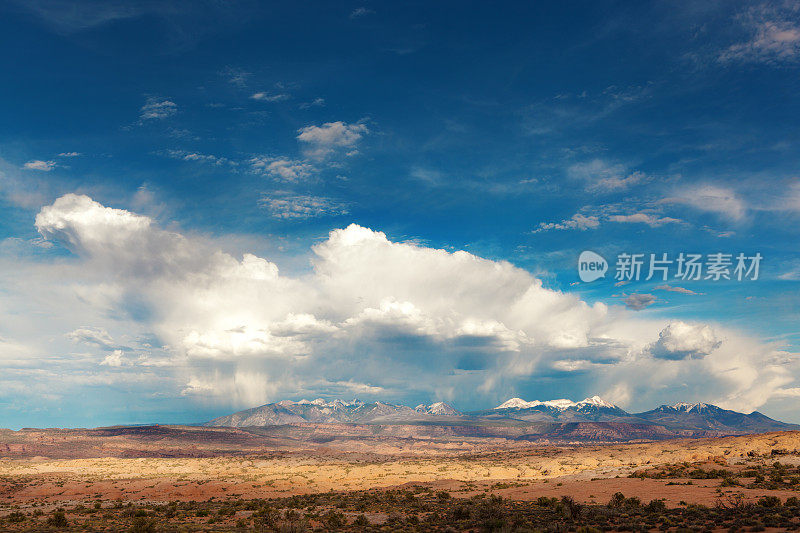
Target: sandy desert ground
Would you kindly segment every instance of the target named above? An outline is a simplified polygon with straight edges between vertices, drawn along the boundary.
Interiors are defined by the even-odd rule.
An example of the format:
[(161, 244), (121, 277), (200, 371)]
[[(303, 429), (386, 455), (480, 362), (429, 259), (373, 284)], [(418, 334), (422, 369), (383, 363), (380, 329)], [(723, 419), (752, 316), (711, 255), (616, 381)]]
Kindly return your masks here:
[(173, 502), (268, 500), (298, 495), (369, 491), (414, 490), (449, 494), (454, 500), (497, 495), (511, 501), (526, 502), (566, 496), (581, 504), (606, 504), (618, 493), (637, 497), (643, 502), (662, 499), (668, 508), (698, 504), (711, 507), (735, 499), (754, 502), (768, 495), (784, 500), (800, 495), (800, 431), (746, 436), (619, 444), (537, 445), (481, 438), (384, 436), (374, 437), (343, 435), (339, 428), (302, 429), (277, 436), (239, 430), (159, 426), (143, 428), (116, 428), (105, 430), (32, 430), (0, 432), (0, 518), (37, 509), (44, 515), (58, 508), (134, 505), (163, 505)]

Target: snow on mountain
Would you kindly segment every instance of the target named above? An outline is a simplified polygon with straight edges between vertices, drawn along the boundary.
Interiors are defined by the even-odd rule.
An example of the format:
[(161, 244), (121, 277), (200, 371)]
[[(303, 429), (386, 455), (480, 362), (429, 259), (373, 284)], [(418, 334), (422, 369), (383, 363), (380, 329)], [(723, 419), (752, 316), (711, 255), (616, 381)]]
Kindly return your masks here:
[(428, 405), (421, 405), (414, 409), (407, 406), (391, 404), (379, 401), (368, 403), (355, 399), (349, 402), (338, 399), (329, 401), (319, 398), (314, 400), (303, 399), (298, 401), (285, 400), (242, 411), (215, 419), (206, 424), (213, 426), (232, 426), (237, 427), (305, 423), (370, 423), (378, 421), (405, 421), (418, 420), (430, 416), (461, 416), (460, 412), (444, 402), (439, 402)]
[(679, 402), (672, 405), (664, 406), (673, 409), (677, 411), (688, 412), (694, 411), (692, 410), (700, 411), (709, 407), (709, 405), (704, 403), (695, 403)]
[(615, 404), (607, 401), (596, 395), (589, 398), (587, 398), (578, 404), (592, 405), (600, 407), (609, 408), (618, 408)]
[(306, 398), (298, 401), (284, 400), (279, 402), (275, 405), (287, 406), (298, 405), (313, 405), (319, 407), (326, 407), (330, 408), (343, 407), (356, 407), (364, 404), (365, 403), (355, 399), (349, 403), (342, 400), (338, 399), (329, 402), (321, 398), (309, 401)]
[(670, 405), (662, 405), (652, 410), (640, 413), (628, 413), (597, 395), (577, 402), (566, 399), (526, 401), (520, 398), (513, 398), (493, 409), (463, 414), (444, 402), (419, 405), (415, 408), (377, 401), (371, 402), (315, 399), (294, 401), (286, 400), (241, 411), (209, 421), (205, 426), (247, 427), (304, 424), (451, 424), (454, 419), (459, 419), (458, 424), (478, 424), (505, 419), (532, 423), (565, 424), (579, 424), (591, 421), (594, 432), (598, 424), (611, 424), (618, 429), (634, 423), (638, 428), (630, 434), (641, 438), (645, 433), (661, 439), (666, 434), (674, 436), (688, 432), (723, 434), (734, 434), (796, 429), (800, 427), (771, 419), (758, 412), (745, 414), (723, 409), (709, 404), (682, 402)]
[(522, 409), (531, 407), (542, 404), (537, 401), (529, 402), (524, 400), (520, 398), (515, 397), (510, 399), (496, 407), (493, 409)]
[(429, 405), (421, 404), (414, 409), (418, 412), (430, 415), (445, 416), (459, 416), (461, 413), (448, 404), (443, 402), (437, 402)]
[(602, 408), (616, 409), (618, 407), (596, 395), (578, 402), (575, 402), (568, 399), (561, 399), (542, 401), (536, 400), (530, 401), (526, 401), (519, 398), (513, 398), (494, 408), (495, 410), (506, 409), (527, 409), (541, 406), (555, 409), (562, 411), (572, 408), (580, 409), (581, 407), (592, 406)]

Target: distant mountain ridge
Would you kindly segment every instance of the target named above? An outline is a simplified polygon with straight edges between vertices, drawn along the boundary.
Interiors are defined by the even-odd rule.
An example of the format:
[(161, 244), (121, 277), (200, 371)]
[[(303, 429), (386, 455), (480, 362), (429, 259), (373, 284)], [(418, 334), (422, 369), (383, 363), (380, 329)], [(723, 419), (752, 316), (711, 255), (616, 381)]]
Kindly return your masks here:
[(710, 404), (681, 402), (638, 413), (630, 413), (596, 395), (577, 402), (567, 399), (526, 401), (520, 398), (512, 398), (489, 410), (462, 413), (443, 401), (414, 407), (380, 402), (329, 400), (284, 400), (213, 419), (204, 425), (215, 426), (245, 427), (302, 424), (380, 424), (487, 426), (491, 425), (530, 424), (540, 435), (589, 435), (587, 439), (612, 434), (621, 438), (667, 438), (671, 436), (696, 436), (727, 435), (796, 429), (800, 426), (774, 420), (756, 411), (746, 414), (724, 409)]
[(578, 402), (574, 402), (567, 399), (562, 399), (543, 401), (536, 400), (532, 401), (526, 401), (519, 398), (513, 398), (494, 408), (495, 410), (504, 409), (521, 409), (542, 406), (563, 410), (573, 407), (577, 407), (585, 405), (589, 405), (608, 408), (616, 408), (616, 406), (610, 402), (604, 400), (598, 396), (594, 396)]
[(526, 401), (519, 398), (513, 398), (492, 409), (494, 413), (480, 412), (485, 416), (491, 416), (499, 414), (513, 418), (533, 421), (537, 420), (544, 421), (547, 417), (564, 421), (579, 421), (590, 420), (595, 421), (629, 416), (629, 414), (614, 404), (605, 400), (598, 396), (593, 396), (577, 402), (566, 399), (562, 399), (543, 401), (536, 400), (532, 401)]
[(298, 401), (285, 400), (242, 411), (215, 419), (203, 425), (210, 426), (227, 426), (236, 427), (259, 426), (305, 423), (368, 423), (422, 420), (442, 416), (463, 416), (460, 412), (444, 402), (439, 402), (429, 405), (422, 404), (414, 408), (380, 402), (365, 403), (359, 400), (345, 401), (337, 399), (332, 401), (318, 399), (310, 401), (305, 399)]

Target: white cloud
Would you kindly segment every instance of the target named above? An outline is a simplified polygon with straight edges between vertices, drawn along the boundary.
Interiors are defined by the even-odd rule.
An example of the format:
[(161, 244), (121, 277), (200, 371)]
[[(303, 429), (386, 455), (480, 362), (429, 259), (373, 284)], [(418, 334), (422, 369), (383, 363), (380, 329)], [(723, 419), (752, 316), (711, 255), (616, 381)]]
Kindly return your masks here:
[(557, 223), (540, 223), (539, 227), (533, 232), (535, 233), (552, 230), (559, 230), (576, 229), (580, 230), (595, 229), (600, 226), (600, 219), (596, 216), (577, 213), (570, 218)]
[(714, 331), (710, 326), (701, 324), (690, 324), (680, 321), (671, 323), (659, 333), (659, 339), (648, 348), (650, 352), (654, 357), (674, 360), (690, 358), (702, 358), (710, 354), (723, 343), (717, 337)]
[(178, 107), (175, 103), (169, 100), (152, 97), (149, 97), (144, 105), (140, 109), (140, 120), (164, 119), (174, 115), (177, 113)]
[[(72, 331), (77, 339), (98, 339), (110, 346), (103, 332), (121, 330), (152, 339), (153, 351), (164, 345), (162, 361), (172, 363), (168, 371), (159, 366), (159, 380), (173, 372), (168, 392), (209, 402), (251, 406), (302, 392), (342, 391), (347, 382), (358, 390), (396, 397), (414, 394), (455, 396), (484, 404), (508, 397), (511, 391), (536, 381), (540, 373), (562, 373), (567, 381), (579, 368), (595, 391), (647, 407), (680, 389), (682, 395), (739, 408), (756, 408), (786, 388), (799, 386), (793, 378), (797, 365), (772, 347), (716, 326), (711, 339), (700, 324), (687, 332), (663, 319), (641, 319), (620, 306), (586, 303), (576, 296), (548, 289), (529, 273), (506, 262), (490, 261), (463, 251), (452, 252), (409, 243), (393, 242), (383, 233), (355, 225), (335, 230), (312, 248), (311, 269), (295, 276), (286, 275), (270, 260), (246, 253), (239, 258), (219, 250), (214, 241), (164, 230), (148, 217), (101, 205), (85, 196), (67, 195), (42, 209), (35, 221), (41, 235), (72, 251), (73, 258), (19, 268), (0, 268), (0, 288), (9, 296), (0, 300), (0, 325), (19, 336), (15, 353), (35, 353), (24, 361), (43, 360), (59, 346), (48, 341), (48, 330), (67, 343), (63, 353), (75, 352), (62, 332)], [(102, 367), (119, 364), (102, 379), (114, 380), (114, 373), (149, 372), (148, 367), (113, 352)], [(106, 347), (89, 342), (86, 347), (100, 352), (91, 364), (108, 355)], [(136, 319), (123, 310), (134, 306)], [(676, 360), (683, 351), (693, 355)], [(721, 337), (727, 341), (712, 349)]]
[(550, 223), (540, 223), (538, 227), (533, 233), (554, 230), (576, 230), (598, 229), (603, 222), (626, 223), (642, 223), (652, 227), (658, 227), (668, 224), (683, 224), (682, 220), (670, 217), (665, 217), (649, 213), (641, 212), (623, 215), (616, 214), (585, 215), (581, 213), (577, 213), (570, 218), (560, 222)]
[(273, 217), (285, 219), (301, 219), (314, 218), (324, 216), (337, 216), (349, 213), (345, 205), (328, 198), (305, 195), (288, 196), (268, 196), (261, 199), (259, 204), (268, 210)]
[(200, 162), (209, 163), (217, 166), (222, 165), (228, 162), (226, 158), (208, 154), (204, 154), (197, 152), (171, 149), (160, 153), (174, 159), (177, 159), (190, 162)]
[(359, 7), (350, 12), (349, 18), (353, 19), (360, 18), (366, 16), (370, 14), (374, 14), (374, 10), (364, 7)]
[(76, 329), (67, 334), (67, 337), (74, 341), (79, 342), (93, 344), (105, 348), (109, 348), (114, 346), (114, 341), (107, 331), (103, 328), (82, 327), (77, 329)]
[(240, 88), (246, 88), (248, 81), (252, 76), (252, 73), (243, 70), (239, 68), (229, 66), (222, 70), (220, 74), (228, 80), (228, 82)]
[(800, 6), (795, 2), (787, 2), (772, 4), (763, 4), (752, 8), (739, 17), (745, 30), (749, 33), (749, 39), (732, 45), (721, 53), (718, 59), (723, 62), (756, 62), (770, 64), (793, 63), (800, 60), (800, 25), (797, 20), (800, 13)]
[(796, 181), (790, 185), (788, 190), (781, 205), (781, 208), (791, 211), (800, 212), (800, 181)]
[(286, 100), (290, 98), (290, 94), (282, 93), (272, 94), (264, 92), (258, 92), (253, 94), (250, 98), (254, 100), (270, 102), (277, 102)]
[(355, 149), (357, 144), (369, 131), (366, 125), (362, 123), (348, 124), (341, 121), (324, 123), (320, 126), (313, 125), (301, 128), (298, 132), (297, 140), (306, 145), (304, 150), (307, 156), (317, 159), (323, 159), (338, 151), (344, 151), (348, 156), (358, 152)]
[(63, 152), (58, 154), (60, 158), (61, 157), (69, 158), (78, 157), (82, 155), (81, 153), (72, 151), (73, 152)]
[(56, 162), (52, 161), (36, 160), (32, 160), (25, 163), (23, 168), (30, 170), (36, 170), (41, 171), (48, 172), (57, 166)]
[(648, 177), (641, 171), (630, 171), (622, 164), (612, 164), (600, 159), (595, 159), (587, 162), (576, 163), (567, 169), (567, 175), (572, 178), (581, 180), (586, 182), (586, 189), (591, 192), (604, 193), (609, 193), (623, 191), (635, 185), (645, 182)]
[(286, 181), (300, 181), (309, 178), (316, 170), (313, 165), (305, 161), (265, 156), (257, 156), (250, 159), (249, 163), (253, 171)]
[(641, 310), (651, 305), (657, 300), (657, 297), (651, 294), (645, 294), (635, 293), (627, 296), (624, 301), (627, 308), (637, 311)]
[(714, 213), (735, 222), (743, 220), (747, 213), (747, 207), (744, 200), (740, 198), (736, 192), (729, 188), (716, 185), (701, 185), (699, 186), (688, 186), (676, 191), (674, 196), (662, 200), (663, 203), (675, 203), (687, 205), (697, 210)]
[(664, 217), (642, 212), (625, 215), (609, 215), (608, 220), (612, 222), (625, 223), (642, 223), (652, 227), (658, 227), (667, 224), (679, 224), (683, 222), (679, 219), (668, 217)]
[(128, 366), (132, 363), (126, 359), (122, 350), (115, 350), (106, 356), (99, 364), (102, 365), (112, 367), (117, 367)]
[(690, 295), (701, 295), (704, 293), (698, 293), (689, 289), (683, 287), (677, 286), (673, 286), (666, 284), (657, 286), (652, 290), (660, 290), (685, 294)]
[(324, 98), (318, 97), (313, 100), (309, 102), (300, 103), (299, 108), (302, 109), (308, 109), (314, 107), (323, 107), (326, 103)]

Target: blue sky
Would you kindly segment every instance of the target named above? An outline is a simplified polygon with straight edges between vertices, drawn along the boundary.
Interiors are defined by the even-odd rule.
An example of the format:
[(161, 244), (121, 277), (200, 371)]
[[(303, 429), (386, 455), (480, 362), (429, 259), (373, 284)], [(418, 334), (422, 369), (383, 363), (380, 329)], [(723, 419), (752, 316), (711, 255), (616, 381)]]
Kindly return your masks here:
[[(798, 173), (800, 6), (797, 2), (469, 3), (66, 2), (41, 1), (0, 3), (0, 66), (6, 75), (0, 89), (0, 421), (3, 427), (197, 421), (267, 401), (314, 396), (379, 399), (413, 404), (445, 399), (461, 409), (485, 408), (517, 395), (530, 400), (601, 395), (634, 412), (672, 401), (704, 401), (799, 422), (797, 411), (800, 178)], [(614, 284), (614, 258), (622, 253), (763, 254), (758, 281), (642, 281)], [(582, 284), (576, 273), (577, 256), (588, 248), (612, 263), (607, 278)]]

